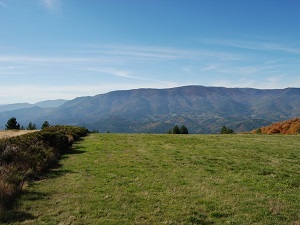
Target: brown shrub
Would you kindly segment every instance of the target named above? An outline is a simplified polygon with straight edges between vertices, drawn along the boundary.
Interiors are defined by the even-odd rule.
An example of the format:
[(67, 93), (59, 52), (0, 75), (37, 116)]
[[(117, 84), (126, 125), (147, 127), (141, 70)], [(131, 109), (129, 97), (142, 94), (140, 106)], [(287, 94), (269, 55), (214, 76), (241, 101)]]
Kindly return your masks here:
[[(260, 129), (262, 134), (299, 134), (300, 132), (300, 118), (294, 118), (294, 119), (283, 121), (277, 122), (272, 124), (268, 126), (263, 127)], [(254, 133), (257, 131), (257, 130), (253, 131), (251, 132)]]

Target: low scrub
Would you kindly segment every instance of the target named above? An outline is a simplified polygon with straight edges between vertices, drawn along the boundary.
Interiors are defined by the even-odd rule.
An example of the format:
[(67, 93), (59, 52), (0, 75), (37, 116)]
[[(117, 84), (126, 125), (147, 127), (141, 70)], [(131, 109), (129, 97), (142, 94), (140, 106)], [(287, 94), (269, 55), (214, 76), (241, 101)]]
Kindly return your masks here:
[(271, 125), (260, 128), (254, 131), (252, 131), (252, 133), (265, 134), (299, 134), (300, 132), (300, 118), (296, 118), (288, 120), (278, 122), (271, 124)]
[(37, 179), (41, 174), (49, 169), (59, 159), (61, 155), (66, 153), (71, 149), (73, 142), (79, 140), (80, 137), (84, 136), (88, 133), (87, 129), (81, 127), (61, 126), (53, 126), (37, 132), (26, 134), (21, 136), (4, 139), (0, 141), (0, 206), (2, 209), (11, 207), (17, 195), (22, 189), (25, 182), (30, 179)]

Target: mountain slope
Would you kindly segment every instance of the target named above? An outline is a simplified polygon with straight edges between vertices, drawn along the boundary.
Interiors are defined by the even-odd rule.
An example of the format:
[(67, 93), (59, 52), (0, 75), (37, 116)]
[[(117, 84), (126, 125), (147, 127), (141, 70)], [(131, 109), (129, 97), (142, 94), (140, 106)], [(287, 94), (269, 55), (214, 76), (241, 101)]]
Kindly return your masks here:
[(58, 107), (68, 101), (63, 99), (58, 99), (56, 100), (48, 100), (35, 103), (34, 106), (37, 106), (43, 108)]
[[(218, 133), (223, 124), (237, 131), (249, 131), (261, 126), (265, 126), (273, 122), (292, 118), (300, 115), (300, 88), (294, 88), (267, 90), (263, 90), (247, 88), (235, 88), (192, 86), (187, 86), (178, 88), (162, 89), (140, 89), (120, 91), (115, 91), (91, 97), (82, 97), (71, 100), (56, 108), (51, 109), (40, 109), (34, 118), (30, 113), (32, 122), (40, 123), (44, 120), (48, 120), (52, 124), (64, 124), (85, 126), (90, 129), (96, 129), (102, 132), (108, 131), (115, 132), (139, 132), (164, 133), (176, 124), (181, 125), (183, 124), (188, 127), (191, 133)], [(28, 122), (28, 116), (21, 116), (26, 114), (26, 108), (17, 118), (20, 123), (24, 121)], [(0, 114), (0, 123), (7, 122), (8, 111), (5, 116)], [(18, 112), (14, 111), (11, 115)], [(2, 120), (6, 116), (5, 121)]]

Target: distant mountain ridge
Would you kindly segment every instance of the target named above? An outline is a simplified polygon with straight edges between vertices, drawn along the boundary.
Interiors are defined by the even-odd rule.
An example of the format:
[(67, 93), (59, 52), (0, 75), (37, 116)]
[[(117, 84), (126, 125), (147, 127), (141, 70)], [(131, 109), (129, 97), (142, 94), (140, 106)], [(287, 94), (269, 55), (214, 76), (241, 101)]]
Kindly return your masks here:
[(27, 103), (23, 103), (7, 104), (0, 105), (0, 112), (10, 111), (15, 110), (27, 108), (30, 108), (36, 106), (43, 108), (53, 107), (57, 107), (67, 102), (67, 100), (59, 99), (57, 100), (51, 100), (41, 101), (34, 104)]
[(300, 88), (272, 89), (266, 90), (247, 88), (232, 88), (216, 87), (194, 86), (179, 87), (164, 89), (136, 89), (132, 90), (116, 91), (89, 97), (81, 97), (68, 101), (56, 108), (48, 108), (44, 109), (39, 107), (8, 111), (0, 113), (0, 125), (5, 124), (10, 116), (17, 115), (16, 117), (21, 124), (25, 124), (31, 121), (41, 125), (46, 119), (51, 124), (58, 124), (77, 125), (84, 126), (91, 130), (95, 129), (101, 132), (121, 132), (164, 133), (176, 124), (187, 126), (191, 133), (218, 133), (224, 124), (236, 131), (250, 131), (259, 127), (265, 126), (277, 121), (285, 120), (300, 116)]

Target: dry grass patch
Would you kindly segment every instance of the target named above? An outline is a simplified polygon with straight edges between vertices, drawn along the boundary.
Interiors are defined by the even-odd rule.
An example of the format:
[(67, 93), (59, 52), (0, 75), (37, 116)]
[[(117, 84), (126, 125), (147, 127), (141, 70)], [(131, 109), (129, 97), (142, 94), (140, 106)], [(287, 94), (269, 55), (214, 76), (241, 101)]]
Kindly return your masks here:
[(39, 130), (0, 130), (0, 139), (10, 138), (11, 137), (23, 135), (29, 133), (35, 132)]

